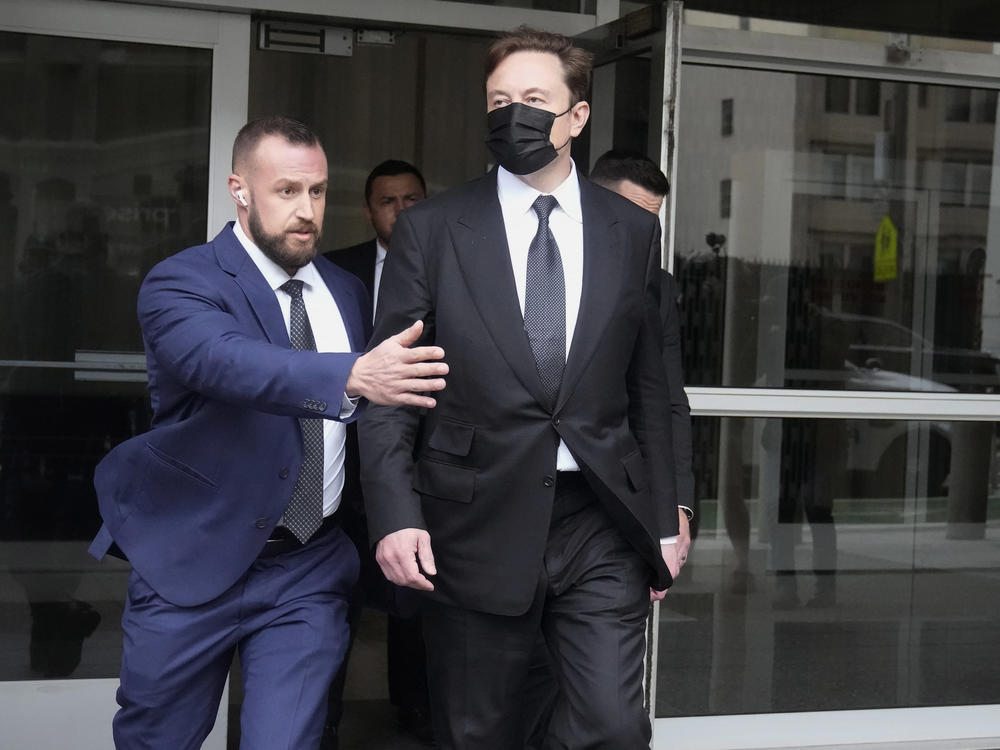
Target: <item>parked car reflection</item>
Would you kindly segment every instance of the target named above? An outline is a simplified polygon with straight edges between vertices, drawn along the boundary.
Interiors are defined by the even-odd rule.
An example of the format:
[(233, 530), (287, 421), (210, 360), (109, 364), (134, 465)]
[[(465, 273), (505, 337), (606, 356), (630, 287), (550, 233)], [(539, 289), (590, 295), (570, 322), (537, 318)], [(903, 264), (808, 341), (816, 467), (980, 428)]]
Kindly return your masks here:
[(905, 391), (994, 393), (1000, 391), (1000, 360), (990, 353), (966, 348), (938, 347), (913, 330), (891, 320), (879, 317), (835, 312), (822, 308), (819, 312), (825, 331), (836, 331), (840, 341), (844, 342), (845, 367), (847, 372), (845, 387), (854, 390), (892, 390)]
[[(817, 313), (824, 336), (823, 347), (839, 346), (843, 353), (843, 366), (838, 375), (839, 387), (849, 390), (950, 393), (960, 392), (993, 393), (1000, 391), (1000, 359), (987, 352), (955, 347), (938, 347), (914, 331), (896, 322), (883, 318), (818, 309)], [(940, 497), (948, 494), (952, 459), (953, 428), (950, 422), (933, 421), (917, 424), (902, 420), (856, 420), (848, 422), (846, 468), (850, 477), (850, 493), (855, 497), (903, 497), (909, 490), (928, 497)], [(916, 440), (915, 451), (909, 445)]]

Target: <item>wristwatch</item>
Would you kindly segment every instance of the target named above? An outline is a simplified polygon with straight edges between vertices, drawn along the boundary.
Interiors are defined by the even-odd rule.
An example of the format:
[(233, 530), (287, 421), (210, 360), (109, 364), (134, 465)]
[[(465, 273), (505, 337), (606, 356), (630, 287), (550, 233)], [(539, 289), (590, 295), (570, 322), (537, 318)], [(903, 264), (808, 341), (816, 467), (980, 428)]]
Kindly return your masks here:
[(693, 520), (695, 514), (694, 513), (693, 509), (687, 506), (683, 505), (677, 505), (678, 509), (684, 512), (689, 522)]

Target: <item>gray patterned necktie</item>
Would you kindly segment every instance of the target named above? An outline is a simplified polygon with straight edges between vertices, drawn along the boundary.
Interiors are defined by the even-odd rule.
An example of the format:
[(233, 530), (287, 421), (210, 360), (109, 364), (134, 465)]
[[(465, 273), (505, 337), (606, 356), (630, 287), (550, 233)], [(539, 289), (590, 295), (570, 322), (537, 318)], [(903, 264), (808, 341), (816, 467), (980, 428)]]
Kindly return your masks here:
[[(323, 419), (299, 418), (303, 437), (303, 462), (291, 498), (279, 523), (287, 528), (304, 544), (319, 528), (323, 519), (323, 492), (324, 452)], [(290, 343), (295, 349), (316, 351), (316, 344), (305, 307), (302, 291), (303, 281), (291, 279), (279, 287), (291, 297), (290, 318)]]
[(524, 324), (536, 362), (541, 382), (550, 400), (550, 407), (555, 405), (561, 383), (566, 358), (566, 315), (564, 274), (559, 249), (549, 226), (549, 214), (559, 204), (552, 195), (541, 195), (531, 204), (538, 218), (537, 232), (529, 245), (525, 291)]

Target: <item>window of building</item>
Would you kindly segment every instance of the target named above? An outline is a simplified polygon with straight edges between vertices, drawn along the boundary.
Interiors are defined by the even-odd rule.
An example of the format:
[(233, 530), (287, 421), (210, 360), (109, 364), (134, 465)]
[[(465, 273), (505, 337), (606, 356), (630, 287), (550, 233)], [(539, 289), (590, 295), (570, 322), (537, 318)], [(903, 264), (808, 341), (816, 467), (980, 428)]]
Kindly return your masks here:
[(981, 207), (988, 207), (990, 204), (992, 166), (988, 164), (980, 164), (976, 163), (969, 165), (970, 175), (970, 180), (969, 187), (970, 191), (968, 204), (972, 206)]
[(829, 113), (840, 113), (844, 114), (853, 113), (858, 115), (875, 116), (881, 114), (881, 82), (874, 79), (835, 77), (826, 77), (825, 82), (825, 111)]
[(942, 205), (960, 206), (965, 204), (966, 182), (966, 170), (967, 166), (964, 161), (946, 161), (941, 164), (941, 201)]
[(970, 121), (971, 113), (971, 90), (966, 88), (961, 88), (951, 87), (945, 90), (945, 119), (950, 122), (966, 122)]
[(829, 113), (848, 113), (850, 100), (850, 79), (842, 77), (827, 77), (825, 84), (825, 110)]
[(872, 199), (874, 190), (874, 160), (870, 154), (849, 154), (846, 158), (846, 178), (845, 195), (848, 200), (865, 201)]
[(721, 106), (721, 136), (729, 136), (733, 134), (733, 98), (722, 99)]
[(972, 91), (972, 116), (974, 122), (983, 123), (996, 123), (997, 103), (998, 99), (996, 90), (988, 90), (982, 89)]
[(725, 179), (720, 181), (719, 194), (720, 218), (729, 218), (731, 214), (731, 203), (732, 179)]
[(880, 81), (873, 79), (855, 79), (855, 113), (861, 115), (876, 115), (880, 114), (881, 95), (881, 86)]

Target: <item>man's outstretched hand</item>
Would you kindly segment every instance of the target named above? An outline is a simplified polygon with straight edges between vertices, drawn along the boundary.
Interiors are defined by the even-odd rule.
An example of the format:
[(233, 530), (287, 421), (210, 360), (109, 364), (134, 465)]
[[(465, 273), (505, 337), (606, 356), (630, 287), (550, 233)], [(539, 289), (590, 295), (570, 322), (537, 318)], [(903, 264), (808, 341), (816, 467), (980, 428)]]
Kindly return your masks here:
[(405, 405), (432, 408), (436, 405), (435, 399), (422, 393), (445, 389), (444, 375), (448, 374), (448, 364), (436, 361), (444, 358), (444, 350), (437, 346), (410, 347), (418, 340), (423, 330), (423, 321), (417, 321), (407, 329), (387, 339), (356, 360), (347, 380), (346, 392), (349, 397), (361, 396), (376, 404), (385, 405)]

